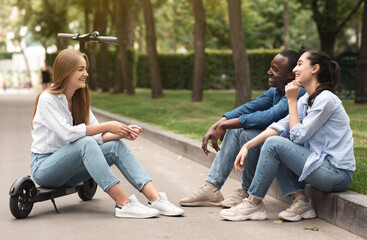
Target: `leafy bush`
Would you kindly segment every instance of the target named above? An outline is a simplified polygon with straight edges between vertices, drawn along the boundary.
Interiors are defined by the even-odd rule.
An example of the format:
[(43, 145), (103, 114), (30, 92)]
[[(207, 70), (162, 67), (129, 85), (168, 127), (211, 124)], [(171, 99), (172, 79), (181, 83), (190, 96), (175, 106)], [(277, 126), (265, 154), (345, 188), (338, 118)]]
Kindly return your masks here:
[[(184, 54), (180, 53), (163, 54), (159, 54), (159, 63), (162, 79), (163, 88), (168, 89), (192, 89), (194, 54), (193, 52)], [(235, 86), (235, 75), (232, 55), (231, 51), (225, 50), (206, 50), (205, 66), (204, 89), (233, 89)], [(268, 80), (267, 73), (272, 59), (281, 50), (249, 50), (248, 54), (250, 65), (250, 76), (253, 89), (264, 89), (268, 88)], [(148, 59), (146, 54), (139, 54), (137, 65), (137, 87), (146, 88), (150, 88), (149, 77), (149, 72)]]
[[(192, 85), (194, 58), (194, 52), (187, 53), (171, 53), (159, 54), (159, 65), (164, 89), (191, 89)], [(235, 74), (231, 50), (206, 50), (204, 84), (204, 89), (235, 89)], [(250, 76), (252, 89), (264, 90), (268, 88), (268, 78), (267, 73), (270, 63), (275, 55), (281, 51), (279, 49), (269, 50), (247, 50), (250, 66)], [(141, 88), (150, 88), (150, 84), (148, 58), (146, 54), (141, 54), (133, 49), (128, 49), (129, 59), (135, 86)], [(111, 82), (110, 87), (115, 83), (116, 60), (116, 51), (109, 51), (109, 78)], [(53, 63), (57, 53), (48, 55), (49, 62)], [(97, 54), (97, 72), (100, 72), (99, 65), (99, 54)], [(101, 78), (100, 73), (97, 78)]]
[(12, 54), (14, 53), (4, 52), (0, 52), (0, 59), (12, 59)]

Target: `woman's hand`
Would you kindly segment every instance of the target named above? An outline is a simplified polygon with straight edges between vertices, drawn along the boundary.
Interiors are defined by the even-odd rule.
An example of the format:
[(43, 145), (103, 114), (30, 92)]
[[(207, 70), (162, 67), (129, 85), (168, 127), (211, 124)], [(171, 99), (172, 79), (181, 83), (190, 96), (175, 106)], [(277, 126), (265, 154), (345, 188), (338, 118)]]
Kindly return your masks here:
[(108, 131), (114, 134), (118, 135), (122, 137), (125, 137), (130, 135), (132, 131), (129, 127), (122, 123), (117, 121), (109, 121), (111, 122), (107, 122), (108, 126)]
[(246, 157), (248, 153), (248, 149), (246, 145), (244, 145), (241, 149), (236, 158), (235, 163), (234, 161), (234, 166), (236, 171), (244, 171), (244, 166), (243, 168), (244, 160)]
[(142, 128), (136, 125), (131, 125), (127, 126), (129, 127), (131, 131), (129, 135), (125, 136), (126, 139), (131, 140), (132, 140), (132, 141), (136, 139), (141, 132), (143, 131)]
[(300, 84), (295, 80), (291, 81), (293, 82), (288, 83), (285, 87), (285, 91), (288, 101), (297, 101), (297, 98), (299, 94), (300, 90)]

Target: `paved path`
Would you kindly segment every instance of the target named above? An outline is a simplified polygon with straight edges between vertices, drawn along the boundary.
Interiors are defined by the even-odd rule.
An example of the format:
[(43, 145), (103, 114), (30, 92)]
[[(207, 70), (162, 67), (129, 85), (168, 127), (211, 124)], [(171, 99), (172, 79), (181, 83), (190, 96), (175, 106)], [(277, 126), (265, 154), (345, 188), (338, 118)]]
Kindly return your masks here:
[[(264, 221), (229, 222), (222, 219), (219, 214), (220, 208), (208, 207), (194, 208), (184, 208), (186, 214), (182, 217), (160, 217), (152, 219), (118, 219), (113, 216), (114, 210), (114, 202), (99, 188), (94, 199), (88, 202), (82, 202), (76, 194), (55, 199), (61, 214), (56, 214), (50, 201), (35, 204), (31, 213), (28, 218), (21, 220), (14, 219), (9, 210), (8, 204), (9, 198), (8, 191), (10, 186), (15, 179), (29, 174), (31, 136), (30, 131), (30, 122), (33, 109), (33, 100), (36, 95), (25, 91), (20, 92), (12, 91), (5, 93), (0, 91), (0, 183), (0, 240), (17, 239), (162, 239), (298, 239), (362, 239), (357, 236), (319, 219), (308, 220), (295, 223), (276, 223), (278, 212), (287, 207), (283, 203), (270, 197), (266, 198), (269, 219)], [(139, 139), (135, 141), (125, 141), (153, 179), (154, 183), (160, 191), (165, 191), (172, 202), (176, 203), (182, 198), (194, 192), (204, 183), (208, 168), (176, 154), (144, 139)], [(146, 203), (145, 199), (139, 192), (132, 188), (120, 173), (113, 167), (115, 173), (121, 181), (121, 185), (128, 193), (137, 195), (140, 201)], [(224, 186), (222, 191), (224, 195), (230, 194), (234, 189), (240, 187), (240, 183), (230, 178)], [(304, 227), (318, 227), (319, 231), (304, 230)]]

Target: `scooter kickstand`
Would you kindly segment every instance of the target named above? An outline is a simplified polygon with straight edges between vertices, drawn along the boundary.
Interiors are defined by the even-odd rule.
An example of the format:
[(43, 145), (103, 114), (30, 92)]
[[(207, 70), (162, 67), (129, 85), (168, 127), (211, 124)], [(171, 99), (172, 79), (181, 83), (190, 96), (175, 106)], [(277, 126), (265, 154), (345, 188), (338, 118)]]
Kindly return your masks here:
[(51, 194), (51, 200), (54, 206), (56, 213), (60, 213), (59, 210), (58, 210), (53, 196)]

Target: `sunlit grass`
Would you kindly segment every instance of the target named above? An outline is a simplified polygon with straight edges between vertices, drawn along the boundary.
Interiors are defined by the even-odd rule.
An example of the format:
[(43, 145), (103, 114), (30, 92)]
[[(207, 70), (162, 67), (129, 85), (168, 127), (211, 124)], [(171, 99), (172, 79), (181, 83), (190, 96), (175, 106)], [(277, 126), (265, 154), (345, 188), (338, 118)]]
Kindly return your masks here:
[[(191, 103), (191, 91), (185, 90), (164, 90), (165, 99), (151, 99), (151, 92), (147, 89), (136, 89), (136, 96), (128, 96), (124, 94), (112, 94), (95, 92), (91, 92), (92, 106), (133, 119), (150, 124), (156, 127), (170, 131), (200, 141), (210, 126), (222, 117), (223, 113), (234, 109), (235, 91), (205, 91), (203, 101), (199, 103)], [(343, 104), (350, 118), (350, 122), (354, 138), (354, 148), (357, 169), (354, 174), (354, 179), (350, 189), (367, 195), (367, 109), (367, 105), (357, 105), (351, 100), (343, 100)], [(262, 93), (258, 91), (253, 92), (253, 99)]]

